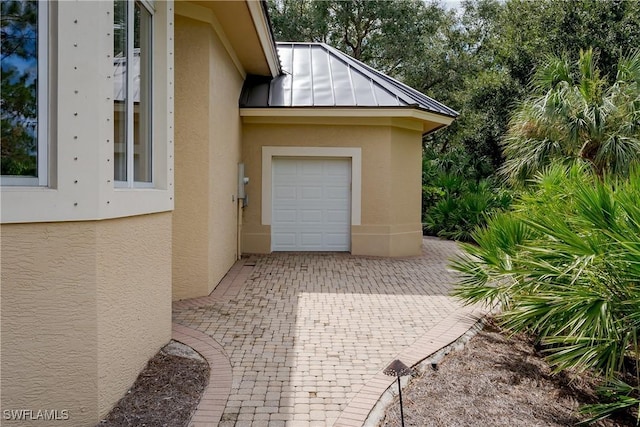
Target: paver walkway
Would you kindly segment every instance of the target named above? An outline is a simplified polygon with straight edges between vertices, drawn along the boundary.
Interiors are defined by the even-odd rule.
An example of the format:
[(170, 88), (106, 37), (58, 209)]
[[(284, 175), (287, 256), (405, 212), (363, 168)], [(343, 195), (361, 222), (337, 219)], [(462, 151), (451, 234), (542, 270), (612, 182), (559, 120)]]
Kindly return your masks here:
[[(284, 425), (305, 426), (358, 425), (366, 416), (368, 403), (362, 400), (363, 393), (386, 387), (379, 374), (394, 358), (403, 357), (405, 362), (413, 364), (444, 345), (461, 334), (458, 313), (478, 315), (473, 309), (462, 309), (460, 304), (448, 295), (455, 277), (447, 268), (447, 262), (457, 251), (456, 243), (425, 238), (422, 257), (400, 259), (361, 257), (337, 253), (284, 253), (252, 256), (230, 271), (229, 277), (208, 297), (174, 303), (174, 322), (204, 333), (220, 344), (231, 364), (231, 390), (220, 420), (220, 426), (273, 426)], [(457, 334), (451, 340), (442, 331)], [(346, 409), (355, 407), (354, 416)]]

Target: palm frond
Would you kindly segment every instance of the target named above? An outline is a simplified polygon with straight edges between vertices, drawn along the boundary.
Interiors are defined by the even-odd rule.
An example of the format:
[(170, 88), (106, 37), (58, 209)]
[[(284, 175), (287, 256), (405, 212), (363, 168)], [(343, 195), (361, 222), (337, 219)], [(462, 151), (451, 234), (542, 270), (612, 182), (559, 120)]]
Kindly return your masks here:
[[(609, 87), (597, 67), (597, 53), (590, 49), (582, 52), (574, 67), (565, 58), (552, 56), (537, 70), (531, 82), (533, 94), (518, 105), (509, 122), (509, 127), (501, 143), (506, 160), (499, 172), (512, 182), (522, 182), (555, 160), (570, 161), (580, 158), (592, 163), (599, 175), (611, 172), (621, 175), (628, 173), (630, 164), (640, 161), (640, 55), (637, 49), (619, 62), (616, 83)], [(575, 68), (575, 79), (572, 72)]]

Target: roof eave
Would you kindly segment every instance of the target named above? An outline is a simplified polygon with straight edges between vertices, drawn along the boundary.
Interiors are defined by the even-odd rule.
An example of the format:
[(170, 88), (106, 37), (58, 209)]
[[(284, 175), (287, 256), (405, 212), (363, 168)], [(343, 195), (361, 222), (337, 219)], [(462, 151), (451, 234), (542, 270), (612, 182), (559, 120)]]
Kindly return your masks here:
[(455, 117), (435, 113), (421, 109), (412, 107), (329, 107), (310, 106), (306, 107), (272, 107), (260, 108), (248, 107), (240, 108), (240, 117), (253, 118), (261, 117), (266, 118), (306, 117), (311, 118), (380, 118), (384, 117), (388, 118), (411, 119), (422, 122), (423, 133), (430, 133), (436, 130), (449, 125), (455, 120)]
[(272, 77), (278, 76), (281, 72), (280, 63), (272, 28), (271, 26), (265, 1), (261, 0), (257, 1), (253, 0), (248, 0), (247, 4), (264, 52)]

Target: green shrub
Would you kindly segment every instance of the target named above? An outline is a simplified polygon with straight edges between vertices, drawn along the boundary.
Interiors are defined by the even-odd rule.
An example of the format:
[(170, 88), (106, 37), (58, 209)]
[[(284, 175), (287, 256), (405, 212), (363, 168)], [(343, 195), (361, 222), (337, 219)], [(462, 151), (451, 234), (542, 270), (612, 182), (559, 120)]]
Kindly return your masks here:
[(468, 180), (441, 171), (432, 184), (423, 186), (423, 198), (424, 204), (423, 229), (426, 234), (431, 234), (450, 239), (465, 241), (473, 241), (472, 232), (477, 226), (485, 224), (487, 217), (497, 211), (508, 208), (511, 201), (511, 196), (509, 192), (496, 186), (488, 178), (478, 181)]
[(452, 265), (463, 277), (453, 293), (467, 302), (501, 303), (502, 311), (499, 316), (505, 327), (515, 331), (526, 331), (538, 334), (548, 353), (548, 360), (558, 369), (596, 370), (607, 382), (603, 390), (610, 400), (585, 408), (594, 420), (607, 416), (611, 411), (640, 406), (639, 372), (640, 284), (640, 170), (633, 171), (628, 179), (595, 177), (587, 166), (562, 167), (557, 165), (536, 176), (534, 184), (515, 201), (510, 211), (494, 216), (471, 234), (477, 245), (463, 244), (465, 254)]
[(425, 147), (423, 161), (423, 234), (435, 235), (445, 238), (464, 241), (472, 241), (472, 232), (474, 228), (485, 223), (487, 217), (497, 211), (509, 208), (512, 193), (501, 187), (494, 179), (487, 177), (483, 167), (485, 160), (470, 156), (463, 148), (453, 148), (443, 154), (430, 147)]

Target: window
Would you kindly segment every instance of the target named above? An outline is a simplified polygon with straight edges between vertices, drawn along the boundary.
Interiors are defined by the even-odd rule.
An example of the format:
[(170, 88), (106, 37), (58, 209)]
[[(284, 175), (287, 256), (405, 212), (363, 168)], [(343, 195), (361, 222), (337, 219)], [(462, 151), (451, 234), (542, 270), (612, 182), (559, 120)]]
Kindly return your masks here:
[(1, 92), (1, 134), (0, 183), (4, 185), (20, 185), (47, 186), (47, 181), (47, 53), (47, 36), (48, 10), (47, 1), (9, 0), (2, 0), (1, 5)]
[(152, 79), (152, 9), (148, 2), (120, 0), (114, 0), (114, 179), (117, 187), (149, 187), (153, 185), (152, 154), (152, 101), (151, 97)]

